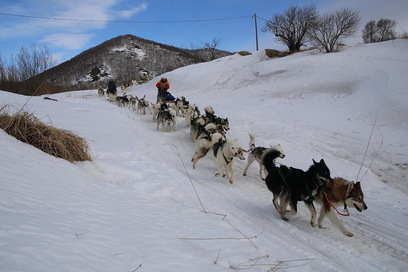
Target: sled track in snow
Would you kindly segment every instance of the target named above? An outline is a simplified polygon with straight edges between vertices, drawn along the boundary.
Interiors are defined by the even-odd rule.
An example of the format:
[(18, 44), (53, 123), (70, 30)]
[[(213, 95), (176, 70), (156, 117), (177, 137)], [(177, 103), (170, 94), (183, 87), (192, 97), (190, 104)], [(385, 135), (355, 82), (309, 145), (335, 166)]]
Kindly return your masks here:
[[(120, 113), (133, 120), (142, 121), (147, 129), (157, 132), (163, 143), (171, 149), (178, 148), (174, 153), (174, 163), (182, 172), (187, 171), (186, 178), (186, 186), (190, 186), (189, 181), (193, 182), (197, 192), (197, 196), (207, 212), (225, 215), (227, 220), (248, 237), (257, 237), (250, 240), (262, 250), (262, 243), (269, 242), (278, 245), (284, 245), (294, 252), (301, 252), (308, 260), (326, 265), (326, 260), (330, 260), (330, 268), (335, 271), (363, 269), (373, 260), (360, 260), (360, 263), (352, 262), (344, 262), (349, 254), (359, 254), (366, 251), (372, 251), (373, 256), (380, 258), (383, 253), (394, 257), (402, 268), (407, 262), (408, 256), (408, 242), (406, 237), (407, 229), (402, 226), (395, 226), (384, 220), (378, 214), (366, 212), (358, 213), (354, 210), (351, 211), (352, 217), (339, 219), (355, 234), (353, 238), (346, 237), (332, 225), (326, 217), (324, 224), (327, 229), (312, 228), (309, 223), (310, 213), (300, 201), (298, 215), (289, 217), (289, 222), (282, 221), (272, 205), (272, 194), (267, 188), (264, 182), (259, 177), (259, 165), (255, 162), (249, 169), (247, 177), (241, 176), (247, 161), (235, 161), (236, 182), (232, 185), (224, 178), (214, 176), (216, 169), (210, 153), (199, 161), (196, 169), (192, 169), (191, 158), (195, 150), (195, 144), (189, 140), (189, 130), (184, 123), (184, 118), (177, 117), (177, 131), (168, 133), (157, 130), (150, 114), (141, 115), (126, 108), (119, 108)], [(175, 145), (181, 139), (187, 143), (181, 146)], [(322, 243), (327, 245), (322, 250), (318, 249)], [(349, 247), (349, 243), (353, 244), (353, 253)], [(332, 256), (339, 256), (335, 261)], [(338, 265), (333, 267), (333, 261)], [(373, 209), (369, 204), (369, 210)], [(384, 229), (390, 230), (384, 233)], [(377, 271), (381, 271), (380, 265)]]

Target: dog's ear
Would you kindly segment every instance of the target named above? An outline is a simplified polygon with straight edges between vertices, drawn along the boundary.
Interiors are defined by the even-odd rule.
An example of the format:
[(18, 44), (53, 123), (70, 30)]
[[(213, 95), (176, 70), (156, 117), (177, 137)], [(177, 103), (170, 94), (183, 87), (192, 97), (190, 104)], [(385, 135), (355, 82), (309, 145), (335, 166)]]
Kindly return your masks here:
[(317, 164), (317, 163), (313, 158), (312, 161), (313, 159), (313, 164)]
[(356, 183), (353, 182), (349, 183), (349, 184), (347, 188), (347, 195), (349, 195), (349, 194), (354, 187), (355, 184)]

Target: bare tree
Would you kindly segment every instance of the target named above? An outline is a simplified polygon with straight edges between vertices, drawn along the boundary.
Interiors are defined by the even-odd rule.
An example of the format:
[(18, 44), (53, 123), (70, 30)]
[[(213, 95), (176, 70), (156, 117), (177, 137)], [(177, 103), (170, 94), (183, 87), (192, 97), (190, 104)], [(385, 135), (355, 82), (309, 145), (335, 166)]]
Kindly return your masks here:
[(214, 60), (216, 57), (216, 55), (215, 54), (217, 49), (221, 42), (221, 39), (217, 39), (215, 36), (211, 42), (207, 42), (203, 43), (204, 45), (203, 49), (209, 52), (210, 54), (210, 60)]
[(310, 5), (303, 8), (296, 6), (292, 6), (282, 14), (275, 14), (269, 22), (268, 20), (262, 31), (265, 32), (271, 31), (277, 38), (277, 40), (283, 43), (288, 47), (290, 52), (294, 52), (300, 50), (301, 46), (303, 46), (306, 41), (306, 34), (310, 27), (314, 25), (317, 18), (316, 6)]
[(375, 21), (373, 20), (367, 23), (362, 31), (362, 35), (364, 43), (371, 43), (376, 42), (377, 38), (378, 40), (377, 33), (377, 26)]
[(395, 29), (396, 25), (396, 21), (394, 20), (384, 19), (380, 19), (377, 23), (377, 31), (379, 38), (378, 42), (379, 40), (380, 42), (384, 41), (391, 40), (396, 38)]
[(337, 11), (330, 12), (318, 17), (316, 21), (314, 26), (309, 28), (308, 35), (313, 44), (317, 47), (326, 52), (332, 52), (337, 50), (341, 38), (350, 36), (356, 33), (360, 22), (361, 18), (358, 12), (348, 8), (345, 8)]
[(16, 65), (19, 72), (20, 80), (21, 81), (27, 80), (35, 76), (56, 65), (56, 62), (53, 57), (49, 50), (46, 46), (39, 47), (35, 44), (30, 44), (29, 48), (21, 47), (19, 52), (15, 58)]
[(36, 76), (50, 68), (56, 65), (56, 62), (46, 46), (38, 47), (34, 44), (31, 44), (28, 48), (22, 47), (16, 56), (10, 57), (10, 63), (6, 63), (5, 60), (0, 58), (0, 89), (8, 91), (17, 92), (23, 94), (32, 94), (42, 83), (43, 79)]

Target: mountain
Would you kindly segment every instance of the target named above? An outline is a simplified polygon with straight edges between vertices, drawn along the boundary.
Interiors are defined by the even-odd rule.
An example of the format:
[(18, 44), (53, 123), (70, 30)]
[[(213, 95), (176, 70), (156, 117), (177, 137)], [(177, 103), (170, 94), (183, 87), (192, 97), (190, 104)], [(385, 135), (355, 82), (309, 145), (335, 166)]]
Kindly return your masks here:
[(42, 83), (42, 89), (35, 94), (51, 93), (75, 90), (97, 88), (99, 85), (105, 87), (108, 80), (113, 79), (119, 85), (128, 85), (134, 82), (144, 82), (156, 76), (187, 65), (208, 61), (212, 58), (218, 58), (232, 54), (229, 52), (216, 50), (213, 57), (209, 51), (204, 49), (198, 50), (189, 50), (158, 43), (131, 35), (123, 35), (106, 41), (99, 45), (89, 49), (69, 60), (44, 72), (37, 77)]

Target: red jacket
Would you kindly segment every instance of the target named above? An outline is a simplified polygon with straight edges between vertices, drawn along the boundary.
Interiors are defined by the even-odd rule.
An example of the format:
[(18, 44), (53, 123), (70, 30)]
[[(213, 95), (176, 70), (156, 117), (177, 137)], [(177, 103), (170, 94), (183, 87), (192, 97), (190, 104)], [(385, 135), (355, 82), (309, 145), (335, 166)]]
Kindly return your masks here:
[(171, 88), (170, 87), (169, 83), (168, 81), (164, 82), (163, 82), (160, 80), (159, 80), (156, 85), (156, 87), (163, 87), (167, 89)]

